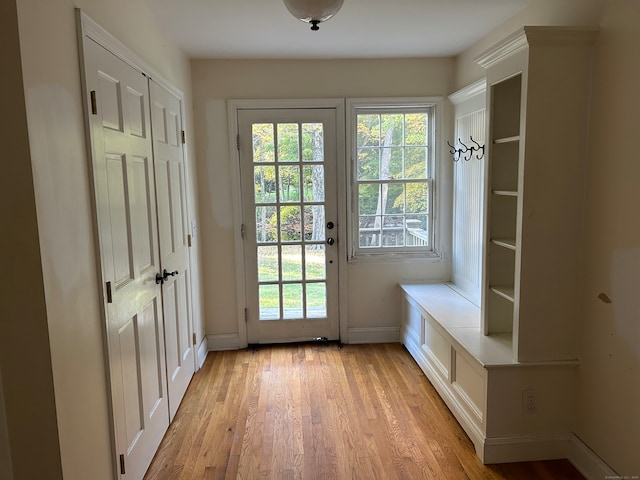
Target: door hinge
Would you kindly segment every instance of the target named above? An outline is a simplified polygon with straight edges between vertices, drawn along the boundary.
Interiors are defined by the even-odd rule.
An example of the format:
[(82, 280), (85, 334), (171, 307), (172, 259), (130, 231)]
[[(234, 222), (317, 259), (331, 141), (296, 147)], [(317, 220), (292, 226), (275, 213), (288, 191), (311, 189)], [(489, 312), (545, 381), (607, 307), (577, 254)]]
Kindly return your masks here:
[(241, 238), (244, 239), (245, 239), (245, 224), (242, 224), (241, 227)]
[(113, 303), (112, 296), (112, 291), (111, 282), (109, 281), (110, 282), (106, 282), (106, 287), (107, 303)]
[(119, 457), (120, 468), (120, 472), (123, 476), (126, 473), (125, 468), (125, 458), (123, 454), (120, 454)]
[(186, 143), (185, 136), (185, 132), (183, 129), (181, 132), (181, 136), (182, 144), (185, 144)]
[(188, 234), (187, 239), (188, 247), (191, 247), (192, 245), (192, 239), (191, 234)]
[(193, 345), (196, 345), (197, 343), (196, 333), (194, 333), (196, 332), (192, 333), (192, 339)]
[(245, 308), (244, 311), (244, 317), (245, 323), (248, 323), (248, 316), (249, 318), (248, 309), (249, 308)]
[(91, 112), (93, 115), (97, 115), (97, 102), (96, 91), (94, 90), (90, 92)]
[(236, 139), (236, 146), (238, 151), (240, 151), (240, 136), (241, 135), (237, 134)]

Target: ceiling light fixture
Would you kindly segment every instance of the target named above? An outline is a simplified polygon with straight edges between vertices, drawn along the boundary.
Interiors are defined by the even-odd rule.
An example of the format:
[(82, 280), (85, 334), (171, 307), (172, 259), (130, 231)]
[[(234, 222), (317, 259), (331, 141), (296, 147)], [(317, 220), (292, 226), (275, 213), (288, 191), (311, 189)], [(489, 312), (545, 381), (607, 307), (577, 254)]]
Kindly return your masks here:
[(290, 13), (295, 17), (304, 22), (312, 24), (311, 30), (315, 31), (319, 30), (319, 23), (326, 21), (335, 15), (340, 9), (344, 0), (283, 0), (283, 2)]

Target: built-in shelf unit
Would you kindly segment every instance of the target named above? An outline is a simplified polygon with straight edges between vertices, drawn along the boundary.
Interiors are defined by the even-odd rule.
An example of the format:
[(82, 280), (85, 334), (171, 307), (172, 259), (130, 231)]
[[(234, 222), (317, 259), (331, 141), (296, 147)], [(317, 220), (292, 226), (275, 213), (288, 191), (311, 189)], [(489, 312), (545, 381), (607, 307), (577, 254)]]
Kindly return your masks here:
[(576, 359), (576, 323), (578, 316), (579, 251), (586, 144), (587, 103), (590, 73), (590, 47), (596, 34), (591, 28), (525, 27), (522, 31), (479, 58), (478, 62), (487, 69), (487, 106), (489, 113), (489, 125), (485, 182), (485, 248), (483, 257), (482, 328), (485, 334), (511, 333), (513, 356), (515, 361), (548, 361)]
[[(581, 223), (584, 213), (582, 206), (585, 171), (586, 137), (591, 48), (597, 32), (591, 29), (554, 27), (525, 27), (476, 59), (487, 71), (486, 91), (488, 120), (484, 177), (484, 228), (481, 306), (472, 302), (453, 284), (405, 284), (401, 286), (403, 311), (402, 340), (472, 440), (479, 457), (486, 463), (547, 459), (566, 457), (573, 422), (577, 358)], [(533, 405), (523, 401), (534, 396)]]

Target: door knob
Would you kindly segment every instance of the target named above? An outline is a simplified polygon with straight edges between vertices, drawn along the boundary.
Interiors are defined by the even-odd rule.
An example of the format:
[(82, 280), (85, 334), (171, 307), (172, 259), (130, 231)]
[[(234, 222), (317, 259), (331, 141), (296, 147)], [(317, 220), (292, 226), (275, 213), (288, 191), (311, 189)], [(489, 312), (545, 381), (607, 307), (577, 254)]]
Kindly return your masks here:
[(178, 274), (180, 272), (176, 271), (170, 272), (165, 269), (164, 269), (162, 274), (158, 273), (156, 274), (155, 281), (156, 284), (162, 284), (167, 280), (169, 276), (174, 276)]
[(326, 226), (328, 230), (329, 229), (330, 230), (334, 228), (334, 223), (332, 222), (328, 222)]
[(174, 271), (170, 272), (166, 270), (168, 269), (164, 269), (163, 272), (163, 280), (165, 281), (167, 280), (169, 276), (174, 276), (178, 274), (180, 272), (176, 271)]
[(335, 243), (335, 239), (331, 237), (328, 237), (326, 241), (328, 245), (333, 245)]

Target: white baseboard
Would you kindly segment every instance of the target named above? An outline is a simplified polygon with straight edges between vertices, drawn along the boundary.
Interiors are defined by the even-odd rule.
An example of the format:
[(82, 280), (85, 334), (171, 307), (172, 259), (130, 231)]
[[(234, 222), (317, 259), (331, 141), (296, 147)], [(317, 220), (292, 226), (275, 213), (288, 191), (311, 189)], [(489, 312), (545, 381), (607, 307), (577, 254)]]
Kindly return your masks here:
[(569, 449), (566, 456), (571, 463), (589, 480), (601, 480), (605, 478), (622, 478), (613, 470), (599, 457), (580, 439), (575, 434), (571, 434)]
[(240, 348), (240, 342), (238, 334), (217, 334), (213, 335), (206, 335), (207, 343), (207, 347), (208, 351), (236, 350)]
[(559, 459), (565, 458), (588, 480), (600, 480), (608, 478), (622, 478), (573, 433), (566, 434), (560, 433), (556, 434), (522, 435), (509, 437), (489, 438), (485, 439), (484, 454), (484, 464), (519, 462)]
[(567, 433), (550, 433), (548, 434), (531, 434), (500, 437), (486, 438), (484, 444), (484, 455), (482, 459), (485, 464), (520, 462), (527, 462), (543, 460), (561, 459), (567, 457), (567, 453), (570, 446), (570, 435)]
[(343, 343), (354, 344), (379, 343), (398, 343), (400, 340), (400, 327), (371, 327), (369, 328), (348, 328), (347, 332), (348, 338), (346, 339), (341, 339)]
[[(370, 328), (348, 328), (348, 340), (340, 339), (345, 343), (357, 344), (372, 343), (398, 343), (400, 340), (400, 331), (399, 327), (372, 327)], [(215, 335), (206, 335), (208, 351), (234, 350), (240, 348), (239, 334), (219, 334)]]
[(208, 351), (208, 347), (207, 343), (208, 343), (206, 336), (204, 336), (201, 341), (198, 347), (197, 352), (197, 369), (201, 369), (203, 365)]

